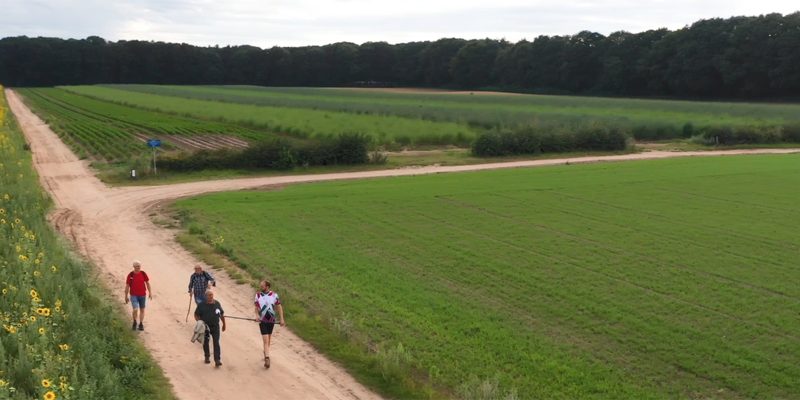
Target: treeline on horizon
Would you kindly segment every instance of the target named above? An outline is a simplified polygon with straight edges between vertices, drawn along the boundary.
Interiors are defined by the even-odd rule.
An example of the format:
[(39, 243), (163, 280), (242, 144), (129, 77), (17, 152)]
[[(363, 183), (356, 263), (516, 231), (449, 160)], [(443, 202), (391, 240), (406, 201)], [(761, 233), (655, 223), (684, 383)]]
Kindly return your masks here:
[(260, 48), (251, 46), (201, 47), (185, 44), (143, 41), (108, 41), (96, 36), (80, 39), (9, 37), (0, 40), (0, 82), (8, 86), (44, 86), (110, 83), (197, 84), (247, 84), (267, 86), (404, 86), (471, 89), (487, 88), (536, 93), (695, 98), (795, 98), (800, 96), (800, 11), (784, 16), (780, 14), (701, 20), (680, 30), (657, 29), (634, 34), (622, 31), (607, 35), (586, 31), (566, 36), (540, 36), (532, 41), (523, 40), (516, 43), (494, 39), (471, 40), (451, 38), (391, 45), (385, 42), (350, 43), (342, 42), (321, 46)]

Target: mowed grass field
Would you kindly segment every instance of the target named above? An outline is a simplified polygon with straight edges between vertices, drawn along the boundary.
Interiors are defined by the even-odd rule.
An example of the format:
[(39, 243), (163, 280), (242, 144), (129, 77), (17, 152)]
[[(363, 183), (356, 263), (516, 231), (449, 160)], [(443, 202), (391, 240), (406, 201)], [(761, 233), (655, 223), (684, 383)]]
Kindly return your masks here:
[[(442, 396), (476, 394), (482, 383), (500, 397), (515, 393), (520, 398), (797, 398), (800, 391), (800, 251), (799, 241), (800, 155), (694, 158), (567, 166), (288, 186), (275, 191), (222, 193), (179, 201), (176, 206), (189, 216), (194, 233), (202, 233), (258, 277), (267, 275), (283, 298), (290, 326), (298, 314), (310, 314), (343, 340), (358, 344), (376, 360), (374, 365), (348, 365), (352, 370), (385, 368), (387, 358), (397, 360), (411, 381), (426, 381)], [(293, 327), (313, 341), (314, 334), (295, 319)], [(337, 345), (327, 343), (322, 349), (337, 355)], [(416, 392), (420, 397), (432, 394), (430, 388)]]

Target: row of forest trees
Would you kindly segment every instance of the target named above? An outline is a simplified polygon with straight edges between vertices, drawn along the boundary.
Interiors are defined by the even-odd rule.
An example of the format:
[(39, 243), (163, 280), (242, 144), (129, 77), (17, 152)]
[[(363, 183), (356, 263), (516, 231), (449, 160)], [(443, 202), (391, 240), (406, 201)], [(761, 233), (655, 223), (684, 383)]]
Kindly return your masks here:
[(344, 42), (321, 46), (260, 48), (249, 46), (221, 47), (199, 47), (185, 44), (139, 41), (110, 42), (95, 36), (80, 40), (49, 38), (8, 37), (0, 40), (0, 82), (10, 86), (47, 86), (67, 84), (122, 83), (201, 84), (249, 84), (271, 86), (331, 86), (358, 85), (443, 87), (473, 89), (489, 88), (546, 93), (596, 94), (626, 96), (663, 96), (697, 98), (720, 98), (797, 97), (800, 93), (800, 11), (789, 15), (774, 14), (752, 17), (702, 20), (676, 31), (661, 29), (638, 33), (616, 32), (607, 36), (587, 31), (569, 36), (540, 36), (531, 41), (441, 39), (430, 42), (413, 42), (392, 45), (384, 42), (368, 42), (360, 45)]

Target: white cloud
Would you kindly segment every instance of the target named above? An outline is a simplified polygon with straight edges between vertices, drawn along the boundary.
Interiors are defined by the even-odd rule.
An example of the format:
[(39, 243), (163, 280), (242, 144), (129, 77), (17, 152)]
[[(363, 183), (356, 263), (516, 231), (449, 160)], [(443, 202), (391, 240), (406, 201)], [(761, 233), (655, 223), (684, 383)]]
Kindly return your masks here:
[(676, 29), (704, 18), (726, 18), (736, 15), (756, 15), (774, 12), (787, 14), (800, 9), (794, 2), (766, 0), (762, 1), (616, 0), (612, 1), (498, 0), (405, 0), (401, 1), (357, 0), (160, 0), (86, 1), (64, 0), (0, 0), (0, 37), (21, 35), (81, 38), (96, 34), (110, 40), (133, 39), (185, 42), (200, 45), (252, 44), (260, 47), (318, 45), (342, 41), (361, 43), (368, 41), (387, 41), (391, 43), (438, 39), (443, 37), (476, 38), (504, 38), (512, 42), (541, 35), (563, 35), (588, 30), (606, 34), (619, 30), (635, 32), (664, 27)]

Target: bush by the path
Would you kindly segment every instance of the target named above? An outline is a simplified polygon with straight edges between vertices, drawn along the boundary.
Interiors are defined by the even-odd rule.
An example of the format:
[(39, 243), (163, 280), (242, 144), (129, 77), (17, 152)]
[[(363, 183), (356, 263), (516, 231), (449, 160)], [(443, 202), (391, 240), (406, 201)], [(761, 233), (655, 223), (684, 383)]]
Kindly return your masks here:
[(366, 164), (369, 160), (368, 149), (370, 138), (362, 134), (343, 134), (334, 138), (309, 141), (302, 141), (283, 139), (276, 139), (260, 142), (246, 149), (238, 151), (226, 149), (211, 151), (205, 150), (192, 153), (184, 153), (165, 157), (160, 160), (160, 168), (175, 171), (196, 171), (208, 169), (269, 169), (284, 170), (299, 166)]
[(630, 134), (615, 126), (609, 126), (598, 123), (591, 123), (573, 128), (569, 127), (532, 124), (511, 129), (496, 129), (480, 134), (473, 144), (472, 151), (476, 156), (497, 156), (581, 151), (616, 151), (625, 150), (628, 146)]

